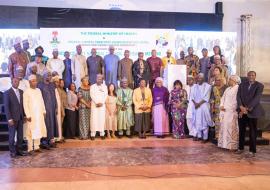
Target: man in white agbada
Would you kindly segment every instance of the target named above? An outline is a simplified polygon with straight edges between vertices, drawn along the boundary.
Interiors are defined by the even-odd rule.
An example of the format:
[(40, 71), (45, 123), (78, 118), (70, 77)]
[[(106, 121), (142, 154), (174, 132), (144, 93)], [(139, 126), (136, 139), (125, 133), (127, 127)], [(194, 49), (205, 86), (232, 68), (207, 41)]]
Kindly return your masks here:
[(26, 117), (27, 121), (27, 126), (28, 128), (26, 138), (28, 141), (28, 151), (35, 150), (35, 151), (39, 151), (40, 139), (47, 136), (47, 134), (44, 117), (45, 117), (46, 113), (44, 102), (42, 96), (40, 89), (36, 88), (37, 86), (37, 80), (35, 75), (31, 75), (27, 78), (29, 78), (30, 88), (26, 89), (23, 95), (23, 104)]
[(103, 76), (100, 74), (97, 75), (96, 83), (90, 87), (90, 95), (92, 100), (91, 103), (91, 118), (90, 122), (91, 132), (91, 140), (94, 140), (96, 133), (98, 130), (100, 133), (100, 135), (102, 139), (105, 139), (104, 135), (105, 121), (105, 110), (106, 112), (105, 102), (108, 95), (107, 85), (103, 84)]
[(57, 104), (57, 114), (56, 116), (57, 120), (58, 128), (59, 138), (58, 136), (55, 140), (58, 142), (59, 140), (59, 142), (63, 142), (64, 138), (63, 140), (62, 131), (62, 124), (61, 113), (62, 107), (60, 95), (57, 89), (59, 86), (60, 85), (59, 76), (57, 75), (52, 78), (52, 80), (54, 83), (56, 88), (55, 89), (55, 93)]
[(202, 139), (203, 141), (202, 142), (206, 143), (208, 138), (208, 134), (209, 126), (213, 126), (213, 123), (211, 118), (209, 101), (211, 92), (211, 87), (208, 83), (204, 82), (204, 75), (205, 74), (202, 73), (198, 74), (197, 82), (198, 83), (194, 85), (194, 90), (190, 97), (190, 98), (194, 105), (193, 112), (194, 110), (193, 123), (194, 127), (195, 125), (194, 140)]
[(71, 65), (72, 77), (77, 89), (81, 86), (81, 79), (87, 75), (88, 75), (88, 71), (87, 67), (86, 58), (83, 54), (82, 56), (82, 49), (81, 45), (77, 45), (76, 48), (77, 54), (74, 55), (71, 61)]
[[(23, 91), (24, 91), (29, 88), (30, 88), (30, 86), (29, 81), (23, 78), (24, 74), (24, 70), (22, 66), (18, 66), (16, 69), (15, 75), (17, 76), (20, 81), (19, 84), (18, 88), (22, 90)], [(23, 137), (26, 138), (28, 126), (27, 128), (27, 122), (23, 124)]]
[(193, 137), (196, 135), (195, 132), (195, 127), (193, 121), (195, 106), (194, 108), (194, 103), (192, 101), (191, 97), (194, 91), (194, 83), (195, 81), (192, 75), (188, 75), (187, 80), (187, 84), (189, 85), (186, 85), (185, 90), (187, 91), (188, 103), (189, 101), (188, 105), (186, 117), (187, 126), (189, 130), (189, 135)]
[(53, 72), (57, 72), (59, 76), (60, 80), (61, 78), (62, 80), (63, 74), (65, 67), (63, 60), (59, 59), (58, 56), (58, 50), (56, 49), (54, 49), (52, 53), (53, 57), (54, 58), (50, 58), (47, 62), (46, 66), (49, 71), (53, 73)]

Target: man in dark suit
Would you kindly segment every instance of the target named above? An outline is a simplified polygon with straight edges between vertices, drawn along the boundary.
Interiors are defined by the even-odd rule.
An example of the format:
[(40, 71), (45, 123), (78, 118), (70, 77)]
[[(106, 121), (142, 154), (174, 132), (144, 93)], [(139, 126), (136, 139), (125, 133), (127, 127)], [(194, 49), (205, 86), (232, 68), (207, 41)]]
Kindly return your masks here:
[(264, 111), (261, 105), (260, 104), (260, 100), (263, 92), (264, 86), (264, 85), (257, 81), (256, 80), (256, 72), (254, 71), (249, 71), (247, 75), (248, 75), (248, 80), (241, 83), (239, 86), (237, 97), (238, 108), (239, 112), (239, 150), (236, 152), (240, 154), (244, 151), (245, 135), (247, 125), (249, 128), (249, 152), (252, 157), (254, 157), (256, 152), (257, 125), (257, 120), (258, 118), (263, 116), (264, 115)]
[[(18, 155), (22, 156), (27, 155), (22, 151), (23, 135), (23, 125), (24, 119), (23, 98), (23, 91), (19, 89), (18, 88), (20, 80), (16, 77), (15, 76), (12, 80), (12, 87), (4, 93), (4, 104), (6, 116), (8, 121), (9, 131), (9, 148), (11, 157), (14, 158)], [(15, 135), (17, 131), (17, 142), (15, 147)]]

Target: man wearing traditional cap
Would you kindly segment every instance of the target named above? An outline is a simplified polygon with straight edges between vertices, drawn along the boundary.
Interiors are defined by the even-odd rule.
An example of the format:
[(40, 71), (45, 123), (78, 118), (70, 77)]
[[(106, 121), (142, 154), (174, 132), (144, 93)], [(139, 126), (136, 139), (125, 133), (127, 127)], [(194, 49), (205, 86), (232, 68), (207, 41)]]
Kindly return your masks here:
[(47, 69), (51, 72), (57, 72), (57, 75), (58, 73), (60, 79), (62, 79), (64, 70), (65, 68), (65, 64), (64, 66), (63, 60), (59, 59), (58, 56), (59, 52), (58, 54), (58, 49), (54, 49), (52, 53), (53, 56), (54, 57), (49, 59), (46, 65)]
[[(23, 79), (24, 71), (22, 66), (18, 66), (20, 67), (17, 67), (15, 76), (19, 79), (19, 84), (18, 88), (24, 92), (26, 92), (24, 91), (30, 87), (29, 81), (24, 78)], [(27, 133), (27, 123), (24, 123), (23, 126), (23, 137), (26, 137)]]
[(81, 86), (81, 79), (87, 75), (88, 75), (88, 73), (86, 61), (86, 57), (83, 55), (82, 54), (82, 49), (81, 45), (77, 45), (76, 48), (76, 52), (77, 52), (73, 57), (71, 63), (72, 77), (77, 89)]
[(35, 75), (37, 78), (37, 82), (39, 83), (43, 81), (43, 79), (42, 75), (38, 74), (37, 71), (38, 71), (37, 64), (31, 64), (34, 62), (30, 63), (29, 64), (29, 75), (26, 76), (27, 80), (28, 79), (30, 75)]
[(27, 65), (29, 62), (27, 56), (23, 50), (21, 46), (20, 39), (18, 38), (16, 38), (14, 44), (14, 46), (15, 52), (10, 55), (9, 58), (9, 63), (8, 68), (11, 79), (12, 78), (14, 77), (16, 69), (18, 66), (22, 66), (24, 70), (24, 74), (23, 78), (25, 75), (25, 73)]
[(130, 54), (130, 52), (129, 50), (125, 50), (124, 53), (124, 58), (120, 60), (118, 68), (118, 79), (121, 80), (122, 78), (126, 78), (128, 83), (129, 88), (133, 89), (133, 79), (132, 72), (133, 60), (129, 58)]
[(42, 148), (55, 147), (54, 138), (59, 136), (58, 130), (57, 115), (57, 103), (55, 91), (55, 85), (51, 82), (52, 76), (50, 72), (49, 71), (44, 73), (43, 78), (43, 82), (39, 83), (38, 87), (41, 91), (45, 106), (46, 112), (45, 122), (47, 131), (47, 139), (42, 139)]
[(194, 105), (191, 98), (190, 100), (190, 98), (192, 95), (194, 91), (194, 87), (195, 81), (194, 77), (192, 75), (188, 75), (187, 80), (187, 86), (186, 84), (185, 89), (187, 93), (188, 104), (186, 116), (186, 121), (190, 136), (193, 137), (196, 135), (195, 132), (195, 125), (194, 127), (192, 120), (193, 122), (194, 112)]
[(189, 74), (193, 76), (194, 77), (196, 77), (199, 72), (199, 58), (198, 56), (193, 54), (194, 52), (193, 47), (188, 47), (188, 54), (185, 58), (185, 63), (189, 68)]
[(156, 78), (161, 76), (162, 72), (162, 62), (161, 58), (157, 57), (157, 53), (155, 49), (153, 49), (151, 53), (151, 57), (147, 58), (146, 62), (149, 64), (150, 72), (151, 72), (150, 87), (152, 89), (155, 82), (155, 80)]
[(105, 113), (106, 109), (105, 102), (108, 95), (107, 85), (103, 84), (103, 76), (100, 74), (98, 74), (96, 78), (96, 83), (91, 86), (90, 89), (90, 96), (92, 100), (91, 103), (91, 115), (90, 124), (91, 136), (91, 140), (94, 140), (97, 131), (100, 132), (100, 135), (102, 139), (105, 139), (104, 135), (105, 125)]
[(176, 64), (176, 60), (175, 59), (172, 55), (172, 50), (168, 49), (166, 53), (167, 55), (166, 56), (162, 58), (162, 63), (163, 71), (164, 69), (167, 65), (168, 64)]
[(23, 47), (23, 51), (26, 53), (28, 60), (29, 63), (31, 60), (31, 55), (29, 51), (28, 52), (29, 46), (29, 44), (28, 39), (26, 39), (22, 41)]
[(126, 136), (131, 137), (132, 133), (131, 132), (131, 128), (134, 124), (134, 117), (132, 105), (133, 103), (133, 90), (128, 87), (128, 80), (125, 78), (124, 77), (121, 81), (121, 86), (117, 91), (117, 97), (118, 115), (117, 121), (118, 133), (120, 137), (123, 136), (125, 130), (125, 132)]
[(118, 56), (114, 54), (115, 48), (113, 46), (109, 46), (109, 54), (104, 57), (104, 61), (105, 79), (106, 85), (110, 85), (108, 84), (113, 83), (116, 87), (118, 86), (117, 82), (118, 68), (119, 60), (120, 60)]
[(194, 113), (193, 115), (192, 126), (193, 124), (195, 130), (194, 135), (194, 140), (202, 140), (203, 143), (206, 143), (208, 138), (208, 134), (209, 126), (213, 126), (213, 123), (210, 112), (210, 106), (209, 102), (211, 91), (211, 87), (208, 83), (204, 82), (204, 77), (203, 73), (199, 73), (197, 77), (197, 84), (194, 85), (194, 89), (193, 93), (190, 94), (190, 98), (188, 98), (192, 101), (189, 103), (193, 103), (193, 107), (192, 113)]
[(87, 64), (89, 80), (90, 84), (92, 84), (96, 83), (96, 78), (97, 74), (104, 74), (104, 65), (103, 58), (101, 56), (97, 55), (97, 52), (95, 48), (92, 48), (91, 51), (91, 57), (90, 55), (87, 59)]
[(27, 78), (29, 78), (30, 88), (26, 89), (23, 95), (23, 104), (25, 112), (27, 123), (26, 138), (28, 141), (28, 151), (39, 151), (40, 139), (47, 136), (47, 134), (44, 117), (45, 117), (46, 113), (46, 111), (43, 98), (40, 89), (37, 88), (37, 79), (35, 75), (31, 75)]

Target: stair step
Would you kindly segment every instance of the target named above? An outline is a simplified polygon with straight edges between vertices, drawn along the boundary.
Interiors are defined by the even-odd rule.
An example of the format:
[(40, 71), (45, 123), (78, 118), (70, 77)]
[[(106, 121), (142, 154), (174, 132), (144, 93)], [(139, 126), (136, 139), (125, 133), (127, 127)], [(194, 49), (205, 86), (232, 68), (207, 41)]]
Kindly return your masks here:
[(0, 151), (9, 151), (9, 145), (7, 141), (3, 142), (0, 142)]
[[(257, 138), (256, 145), (269, 145), (270, 143), (269, 144), (269, 139), (263, 138)], [(245, 145), (249, 145), (249, 138), (246, 138), (245, 141)], [(217, 145), (217, 141), (218, 140), (214, 139), (210, 141), (212, 142), (212, 143), (216, 145)]]
[(8, 125), (0, 125), (0, 131), (8, 131)]
[(8, 131), (0, 131), (0, 142), (8, 141), (9, 137)]
[[(258, 139), (260, 137), (262, 137), (262, 135), (263, 131), (259, 129), (257, 131), (257, 135)], [(249, 130), (246, 130), (245, 136), (248, 137), (249, 137)]]
[(6, 116), (6, 115), (2, 113), (1, 115), (0, 113), (0, 122), (7, 121)]
[[(269, 139), (263, 138), (257, 138), (256, 144), (259, 145), (269, 145)], [(246, 138), (245, 141), (245, 145), (249, 145), (249, 138)]]

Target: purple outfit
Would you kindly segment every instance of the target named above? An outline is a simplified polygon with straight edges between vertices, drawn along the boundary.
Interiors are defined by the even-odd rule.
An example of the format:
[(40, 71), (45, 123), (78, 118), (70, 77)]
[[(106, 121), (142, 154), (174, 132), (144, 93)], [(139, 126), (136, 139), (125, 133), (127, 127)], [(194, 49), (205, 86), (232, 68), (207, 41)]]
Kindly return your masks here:
[(154, 87), (152, 92), (153, 96), (153, 107), (152, 111), (154, 128), (154, 134), (159, 136), (170, 133), (169, 132), (169, 123), (167, 109), (169, 98), (169, 91), (164, 87)]
[[(173, 89), (171, 92), (170, 102), (169, 100), (171, 114), (173, 122), (172, 130), (175, 138), (179, 138), (183, 136), (184, 136), (184, 128), (186, 115), (187, 105), (186, 107), (187, 94), (185, 90), (183, 89)], [(178, 109), (175, 105), (174, 107), (174, 103), (181, 103), (181, 105)]]

